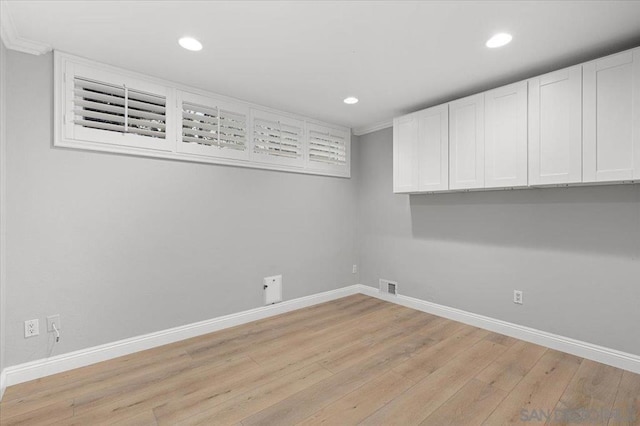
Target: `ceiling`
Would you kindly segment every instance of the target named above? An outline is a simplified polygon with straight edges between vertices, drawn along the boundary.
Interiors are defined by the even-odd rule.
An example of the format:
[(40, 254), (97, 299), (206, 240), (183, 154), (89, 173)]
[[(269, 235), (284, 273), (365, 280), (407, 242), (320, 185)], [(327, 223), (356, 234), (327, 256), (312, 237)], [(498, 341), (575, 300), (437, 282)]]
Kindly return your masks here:
[[(248, 1), (7, 1), (4, 10), (10, 17), (16, 38), (47, 44), (54, 48), (110, 64), (264, 105), (355, 128), (360, 131), (398, 115), (634, 46), (640, 45), (640, 1), (431, 1), (300, 1), (296, 2)], [(513, 34), (513, 43), (499, 49), (488, 49), (483, 45), (490, 35), (504, 31)], [(195, 36), (205, 46), (201, 52), (189, 52), (178, 46), (177, 39), (185, 35)], [(352, 94), (361, 100), (357, 105), (344, 105), (342, 99)]]

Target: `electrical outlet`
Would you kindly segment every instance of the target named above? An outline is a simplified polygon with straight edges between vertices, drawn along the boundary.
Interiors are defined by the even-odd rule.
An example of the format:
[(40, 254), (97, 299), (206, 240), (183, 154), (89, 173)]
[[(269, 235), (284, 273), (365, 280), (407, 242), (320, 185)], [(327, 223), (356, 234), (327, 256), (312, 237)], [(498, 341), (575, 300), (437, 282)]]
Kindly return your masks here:
[(355, 274), (358, 272), (358, 269), (356, 264), (354, 264), (352, 268), (352, 273)]
[(56, 327), (59, 332), (61, 329), (60, 315), (58, 314), (56, 315), (48, 316), (47, 319), (47, 331), (50, 332), (54, 332), (53, 323)]
[(33, 319), (31, 320), (25, 321), (24, 326), (25, 324), (25, 338), (31, 337), (39, 335), (39, 320), (37, 319)]
[(518, 290), (514, 290), (513, 301), (516, 304), (523, 304), (523, 291)]

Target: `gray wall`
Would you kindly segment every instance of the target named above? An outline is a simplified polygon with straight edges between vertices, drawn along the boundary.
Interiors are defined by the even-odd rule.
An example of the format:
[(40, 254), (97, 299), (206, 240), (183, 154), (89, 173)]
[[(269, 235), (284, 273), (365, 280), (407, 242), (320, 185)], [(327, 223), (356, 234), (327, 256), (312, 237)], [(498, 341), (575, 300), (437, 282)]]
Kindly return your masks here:
[[(284, 273), (284, 297), (290, 299), (360, 282), (376, 287), (380, 277), (399, 281), (399, 293), (640, 355), (640, 339), (636, 338), (640, 312), (640, 185), (409, 196), (392, 194), (392, 140), (390, 128), (353, 140), (352, 180), (133, 157), (52, 148), (52, 55), (37, 57), (9, 51), (8, 55), (7, 170), (7, 245), (6, 366), (262, 306), (261, 278), (270, 274)], [(55, 347), (44, 329), (45, 317), (54, 313), (62, 316), (63, 340)], [(41, 336), (24, 340), (23, 320), (40, 318)], [(523, 289), (525, 304), (519, 307), (511, 302), (513, 289)], [(353, 263), (359, 263), (361, 274), (350, 274)]]
[[(53, 355), (262, 306), (262, 277), (283, 273), (285, 300), (355, 284), (358, 276), (352, 273), (352, 264), (356, 263), (355, 220), (356, 179), (344, 179), (124, 156), (52, 148), (52, 55), (37, 57), (10, 51), (8, 55), (8, 206), (7, 365), (13, 365)], [(60, 314), (64, 338), (52, 351), (52, 338), (44, 331), (46, 315)], [(41, 335), (27, 340), (23, 335), (23, 321), (39, 317)]]
[[(640, 339), (637, 334), (640, 320), (640, 185), (631, 185), (424, 195), (393, 195), (392, 190), (392, 130), (387, 129), (360, 137), (359, 152), (359, 236), (362, 283), (377, 287), (379, 278), (397, 280), (402, 294), (640, 355)], [(524, 290), (524, 306), (512, 303), (513, 289)]]
[[(6, 128), (4, 119), (6, 111), (6, 90), (5, 86), (6, 70), (6, 49), (3, 42), (0, 39), (0, 189), (0, 219), (0, 372), (5, 368), (5, 308), (6, 304), (5, 291), (5, 274), (6, 270), (5, 261), (5, 229), (4, 225), (5, 219), (5, 203), (4, 196), (6, 162), (5, 147), (5, 132)], [(2, 391), (0, 389), (0, 397)]]

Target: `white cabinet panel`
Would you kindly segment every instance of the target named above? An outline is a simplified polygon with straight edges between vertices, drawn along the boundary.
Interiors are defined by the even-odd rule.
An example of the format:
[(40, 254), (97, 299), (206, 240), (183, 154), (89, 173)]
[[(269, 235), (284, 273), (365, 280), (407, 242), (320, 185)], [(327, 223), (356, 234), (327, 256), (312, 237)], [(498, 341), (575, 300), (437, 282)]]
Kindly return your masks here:
[(448, 190), (448, 109), (446, 104), (424, 110), (417, 113), (418, 136), (417, 140), (418, 186), (418, 191), (437, 191)]
[(529, 81), (529, 185), (544, 185), (578, 183), (582, 182), (582, 66), (579, 65), (534, 78)]
[(475, 189), (484, 187), (484, 94), (479, 94), (449, 103), (449, 143), (450, 189)]
[(527, 82), (520, 82), (486, 92), (485, 99), (486, 118), (485, 123), (485, 188), (492, 188), (526, 186), (528, 181), (527, 150)]
[(417, 153), (418, 129), (417, 113), (394, 119), (393, 134), (393, 170), (394, 192), (399, 193), (413, 192), (417, 190), (418, 174), (417, 161), (416, 163)]
[(635, 49), (587, 63), (583, 67), (583, 134), (584, 142), (583, 182), (601, 182), (640, 179), (640, 49)]

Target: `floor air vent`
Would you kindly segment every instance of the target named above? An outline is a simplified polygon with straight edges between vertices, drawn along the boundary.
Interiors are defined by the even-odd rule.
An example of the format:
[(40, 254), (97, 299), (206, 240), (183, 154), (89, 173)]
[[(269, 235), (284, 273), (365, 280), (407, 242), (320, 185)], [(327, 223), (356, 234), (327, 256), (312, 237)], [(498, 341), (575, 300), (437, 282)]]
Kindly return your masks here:
[(380, 279), (379, 284), (380, 282), (380, 291), (386, 293), (393, 295), (397, 295), (397, 289), (398, 283), (396, 282), (391, 281), (383, 279)]

